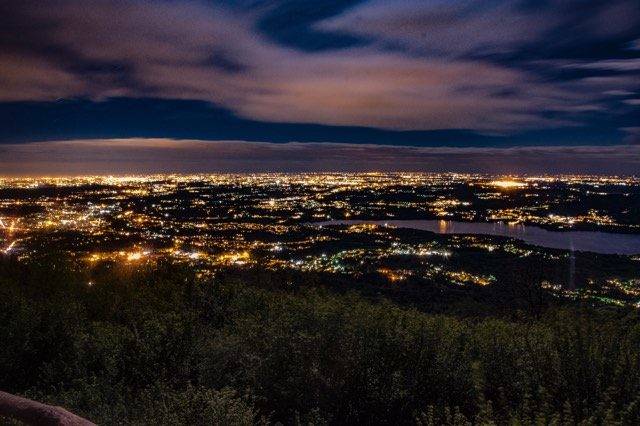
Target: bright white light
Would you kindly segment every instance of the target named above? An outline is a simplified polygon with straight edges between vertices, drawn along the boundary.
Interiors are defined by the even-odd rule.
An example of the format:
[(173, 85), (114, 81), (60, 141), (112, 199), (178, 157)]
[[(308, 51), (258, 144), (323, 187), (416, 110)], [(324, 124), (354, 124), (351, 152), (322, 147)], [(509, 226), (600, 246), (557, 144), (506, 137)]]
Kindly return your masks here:
[(505, 189), (509, 189), (522, 188), (527, 186), (527, 184), (523, 182), (516, 181), (510, 180), (494, 180), (496, 181), (491, 181), (490, 184), (499, 188)]

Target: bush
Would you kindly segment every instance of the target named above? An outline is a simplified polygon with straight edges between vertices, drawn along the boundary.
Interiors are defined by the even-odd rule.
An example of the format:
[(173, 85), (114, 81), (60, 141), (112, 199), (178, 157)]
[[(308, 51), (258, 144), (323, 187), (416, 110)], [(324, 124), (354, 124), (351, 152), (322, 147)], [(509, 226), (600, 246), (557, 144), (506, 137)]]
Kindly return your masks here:
[(317, 286), (268, 284), (233, 279), (197, 280), (190, 271), (168, 265), (134, 271), (105, 266), (91, 287), (86, 285), (86, 271), (57, 267), (49, 275), (36, 271), (49, 266), (3, 265), (0, 272), (0, 388), (60, 406), (102, 424), (246, 424), (260, 422), (306, 423), (431, 424), (602, 424), (606, 423), (637, 424), (640, 420), (640, 326), (637, 312), (573, 307), (557, 308), (515, 322), (490, 313), (477, 319), (447, 314), (430, 314), (382, 300), (372, 300), (353, 292), (333, 292)]

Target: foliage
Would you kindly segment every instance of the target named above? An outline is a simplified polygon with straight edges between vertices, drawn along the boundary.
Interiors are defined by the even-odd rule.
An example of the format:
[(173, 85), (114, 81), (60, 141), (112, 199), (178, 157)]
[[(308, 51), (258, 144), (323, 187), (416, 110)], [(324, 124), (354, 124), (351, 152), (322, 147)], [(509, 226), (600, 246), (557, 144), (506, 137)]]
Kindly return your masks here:
[(5, 260), (0, 266), (0, 389), (59, 405), (101, 424), (245, 424), (279, 422), (287, 424), (363, 423), (374, 424), (638, 424), (640, 417), (640, 324), (636, 311), (557, 306), (515, 319), (501, 315), (462, 316), (439, 309), (437, 315), (401, 305), (384, 298), (372, 298), (353, 291), (335, 291), (320, 285), (306, 285), (302, 275), (297, 282), (268, 283), (226, 275), (213, 279), (198, 279), (192, 271), (167, 263), (134, 269), (106, 264), (91, 272), (55, 260), (35, 266)]

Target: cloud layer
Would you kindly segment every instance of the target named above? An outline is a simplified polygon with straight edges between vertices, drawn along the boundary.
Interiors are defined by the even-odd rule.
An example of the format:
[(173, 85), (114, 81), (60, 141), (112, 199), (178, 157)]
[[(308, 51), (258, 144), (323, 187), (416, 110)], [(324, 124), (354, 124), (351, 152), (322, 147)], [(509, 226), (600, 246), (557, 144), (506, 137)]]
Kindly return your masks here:
[(630, 145), (603, 147), (528, 147), (501, 149), (497, 148), (433, 148), (317, 143), (295, 143), (279, 144), (256, 142), (219, 141), (215, 142), (156, 139), (87, 140), (10, 145), (0, 145), (0, 176), (112, 174), (246, 172), (380, 171), (462, 172), (547, 174), (552, 173), (575, 173), (636, 175), (640, 169), (640, 145)]
[[(0, 102), (39, 101), (84, 97), (98, 101), (113, 97), (145, 97), (205, 100), (245, 118), (265, 121), (349, 125), (408, 130), (463, 129), (504, 134), (521, 130), (580, 125), (598, 112), (626, 114), (636, 106), (633, 96), (619, 96), (640, 90), (636, 57), (575, 60), (558, 56), (567, 39), (555, 36), (554, 58), (534, 56), (515, 60), (522, 51), (541, 44), (564, 25), (583, 30), (584, 43), (619, 40), (628, 52), (629, 42), (636, 41), (640, 10), (635, 1), (615, 0), (571, 20), (564, 15), (566, 2), (550, 2), (546, 8), (525, 7), (525, 2), (496, 1), (485, 7), (470, 1), (371, 0), (306, 26), (329, 33), (350, 34), (362, 42), (338, 48), (311, 51), (277, 43), (267, 32), (260, 30), (263, 17), (284, 2), (261, 2), (259, 7), (246, 7), (245, 2), (106, 0), (5, 0), (0, 10)], [(578, 74), (551, 78), (548, 72), (561, 74), (570, 69)], [(292, 26), (298, 18), (290, 16)]]

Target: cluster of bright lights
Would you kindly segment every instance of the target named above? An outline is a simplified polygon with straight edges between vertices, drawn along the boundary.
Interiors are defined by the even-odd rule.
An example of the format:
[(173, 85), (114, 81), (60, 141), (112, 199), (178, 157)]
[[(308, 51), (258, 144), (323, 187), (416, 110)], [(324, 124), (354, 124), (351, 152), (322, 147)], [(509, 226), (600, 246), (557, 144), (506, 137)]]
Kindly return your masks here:
[[(401, 173), (325, 173), (321, 174), (288, 174), (222, 175), (54, 178), (0, 180), (0, 187), (24, 189), (63, 187), (84, 187), (61, 195), (31, 196), (25, 195), (0, 199), (0, 211), (30, 211), (34, 213), (3, 215), (0, 219), (0, 254), (26, 258), (70, 235), (87, 239), (77, 248), (68, 249), (70, 254), (91, 264), (104, 261), (135, 267), (169, 257), (174, 261), (187, 263), (200, 273), (228, 267), (259, 265), (268, 268), (293, 268), (298, 270), (351, 274), (378, 272), (394, 282), (413, 276), (421, 279), (442, 278), (459, 285), (489, 285), (493, 277), (450, 269), (457, 267), (447, 259), (455, 256), (459, 249), (468, 247), (522, 257), (539, 256), (551, 259), (554, 254), (522, 245), (472, 237), (451, 237), (449, 244), (407, 242), (387, 225), (366, 223), (367, 218), (379, 218), (381, 222), (402, 219), (406, 211), (426, 219), (440, 219), (440, 231), (444, 233), (457, 221), (484, 221), (504, 223), (512, 226), (543, 225), (559, 229), (588, 225), (613, 227), (634, 232), (640, 228), (638, 221), (605, 206), (580, 213), (567, 213), (562, 204), (566, 195), (573, 202), (583, 196), (604, 196), (613, 194), (605, 185), (615, 185), (616, 194), (632, 195), (640, 183), (640, 179), (591, 176), (531, 177), (506, 175), (496, 178), (484, 175)], [(611, 280), (605, 284), (619, 292), (633, 296), (639, 286), (636, 281)], [(355, 234), (358, 240), (374, 242), (367, 247), (327, 248)], [(319, 226), (315, 232), (308, 227), (309, 222), (331, 222), (354, 218), (339, 229)], [(397, 256), (411, 256), (412, 270), (400, 269), (406, 265), (395, 263)]]
[(523, 188), (528, 186), (526, 182), (511, 180), (495, 180), (490, 182), (490, 185), (503, 189), (514, 189)]

